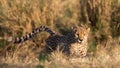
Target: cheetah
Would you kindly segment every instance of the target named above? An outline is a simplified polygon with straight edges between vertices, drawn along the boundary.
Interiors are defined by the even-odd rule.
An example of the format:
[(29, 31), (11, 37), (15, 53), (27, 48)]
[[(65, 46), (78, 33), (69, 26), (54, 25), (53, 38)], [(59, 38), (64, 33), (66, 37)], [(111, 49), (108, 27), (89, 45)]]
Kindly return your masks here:
[(85, 56), (87, 51), (87, 39), (90, 28), (86, 28), (82, 26), (78, 27), (75, 27), (70, 30), (69, 31), (67, 34), (68, 35), (61, 35), (57, 34), (54, 32), (49, 28), (45, 26), (41, 26), (37, 28), (30, 33), (22, 37), (18, 37), (14, 39), (12, 39), (12, 41), (14, 44), (18, 44), (22, 42), (24, 42), (35, 36), (37, 34), (42, 31), (45, 31), (49, 33), (50, 34), (48, 38), (46, 40), (46, 44), (45, 49), (47, 53), (50, 53), (56, 50), (57, 50), (58, 46), (62, 52), (66, 54), (73, 55), (81, 56)]
[(80, 39), (81, 40), (77, 40), (80, 42), (73, 43), (71, 44), (70, 49), (70, 54), (71, 56), (75, 56), (78, 57), (76, 56), (80, 57), (79, 56), (83, 57), (86, 56), (88, 48), (88, 41), (87, 43), (88, 39), (87, 41), (90, 30), (90, 28), (81, 27), (77, 27), (76, 30), (76, 34), (74, 35)]

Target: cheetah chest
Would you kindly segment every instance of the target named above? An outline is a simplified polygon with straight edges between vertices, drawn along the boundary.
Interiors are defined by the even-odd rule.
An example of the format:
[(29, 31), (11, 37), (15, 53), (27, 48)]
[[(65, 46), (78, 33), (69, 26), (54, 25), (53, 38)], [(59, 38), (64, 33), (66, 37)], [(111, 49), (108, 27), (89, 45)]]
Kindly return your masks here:
[(87, 46), (85, 45), (83, 45), (79, 43), (73, 43), (75, 44), (71, 44), (70, 49), (70, 55), (73, 56), (86, 56), (87, 50)]

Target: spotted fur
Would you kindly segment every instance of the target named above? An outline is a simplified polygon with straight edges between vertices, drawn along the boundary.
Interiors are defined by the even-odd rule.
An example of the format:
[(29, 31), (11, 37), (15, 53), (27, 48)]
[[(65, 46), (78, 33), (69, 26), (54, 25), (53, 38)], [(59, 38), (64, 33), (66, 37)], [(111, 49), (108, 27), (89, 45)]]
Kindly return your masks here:
[(59, 49), (63, 52), (67, 54), (79, 56), (85, 56), (87, 52), (87, 39), (89, 32), (90, 29), (88, 28), (82, 27), (84, 26), (76, 27), (74, 28), (69, 31), (67, 35), (60, 35), (56, 34), (50, 29), (44, 26), (40, 26), (40, 27), (34, 30), (30, 33), (22, 37), (18, 38), (17, 37), (14, 41), (14, 43), (20, 43), (25, 41), (33, 37), (38, 33), (42, 31), (45, 31), (49, 33), (50, 35), (46, 40), (46, 52), (49, 53), (55, 51), (59, 46)]
[(87, 43), (88, 39), (87, 41), (90, 30), (90, 28), (81, 27), (77, 27), (76, 30), (76, 35), (75, 33), (76, 37), (78, 37), (80, 40), (80, 42), (72, 43), (70, 47), (70, 52), (71, 56), (75, 56), (73, 55), (80, 57), (78, 56), (83, 56), (81, 57), (86, 56), (88, 48), (88, 41)]

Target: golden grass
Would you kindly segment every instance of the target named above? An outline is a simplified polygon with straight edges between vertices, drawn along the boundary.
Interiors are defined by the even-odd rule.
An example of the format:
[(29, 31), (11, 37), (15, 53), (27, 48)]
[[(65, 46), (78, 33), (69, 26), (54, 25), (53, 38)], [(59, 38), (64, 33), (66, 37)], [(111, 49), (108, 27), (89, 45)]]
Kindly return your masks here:
[[(0, 59), (0, 66), (8, 68), (10, 67), (13, 68), (19, 67), (32, 68), (34, 67), (39, 68), (68, 68), (89, 68), (93, 67), (98, 68), (104, 67), (102, 68), (119, 68), (120, 66), (120, 36), (120, 9), (119, 11), (120, 5), (120, 0), (95, 0), (97, 1), (91, 0), (0, 0)], [(68, 57), (64, 55), (59, 51), (56, 51), (49, 55), (44, 54), (40, 53), (44, 50), (45, 40), (48, 36), (48, 34), (44, 32), (43, 32), (39, 34), (34, 38), (33, 39), (20, 44), (13, 44), (9, 42), (6, 41), (7, 38), (12, 36), (13, 37), (19, 37), (24, 35), (30, 32), (41, 25), (44, 25), (50, 27), (50, 28), (58, 33), (62, 33), (74, 25), (80, 25), (81, 23), (91, 28), (91, 33), (89, 39), (89, 45), (90, 47), (88, 51), (88, 56), (83, 58), (80, 58)]]
[[(101, 44), (99, 44), (95, 53), (93, 54), (92, 52), (88, 52), (88, 55), (87, 56), (82, 58), (78, 57), (69, 57), (63, 54), (62, 53), (62, 52), (58, 50), (48, 55), (42, 54), (43, 55), (40, 55), (44, 57), (37, 56), (41, 53), (38, 53), (36, 52), (38, 51), (30, 46), (26, 45), (23, 46), (23, 45), (17, 48), (15, 48), (15, 51), (10, 52), (6, 53), (6, 55), (7, 56), (1, 57), (1, 64), (4, 64), (0, 66), (8, 65), (6, 66), (10, 67), (8, 66), (17, 67), (36, 67), (40, 68), (38, 67), (53, 68), (68, 68), (68, 67), (72, 68), (76, 68), (77, 66), (77, 68), (82, 67), (89, 68), (93, 67), (98, 68), (104, 67), (102, 68), (109, 68), (113, 67), (114, 68), (119, 68), (120, 64), (120, 45), (119, 47), (120, 43), (120, 39), (114, 40), (112, 39), (107, 42), (106, 46), (109, 46), (105, 48), (106, 47), (101, 47)], [(40, 48), (39, 51), (40, 52)]]

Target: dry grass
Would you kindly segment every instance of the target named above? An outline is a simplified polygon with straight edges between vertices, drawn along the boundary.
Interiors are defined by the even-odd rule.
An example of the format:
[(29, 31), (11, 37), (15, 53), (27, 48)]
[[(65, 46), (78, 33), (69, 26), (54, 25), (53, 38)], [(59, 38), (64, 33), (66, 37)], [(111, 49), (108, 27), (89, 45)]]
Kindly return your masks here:
[[(97, 1), (91, 0), (0, 0), (0, 59), (0, 66), (4, 68), (17, 68), (15, 67), (22, 68), (35, 68), (33, 67), (40, 68), (69, 68), (78, 68), (82, 67), (89, 68), (93, 67), (98, 68), (104, 67), (105, 68), (119, 68), (120, 66), (120, 14), (120, 9), (119, 11), (120, 5), (120, 0), (95, 0)], [(44, 25), (50, 27), (50, 28), (58, 33), (61, 33), (66, 34), (67, 30), (70, 29), (71, 26), (76, 25), (80, 25), (81, 23), (91, 28), (91, 33), (89, 39), (89, 45), (88, 56), (83, 58), (80, 58), (68, 57), (64, 55), (59, 51), (57, 51), (49, 55), (47, 55), (43, 53), (41, 53), (44, 49), (45, 43), (45, 39), (49, 36), (48, 33), (43, 32), (39, 34), (34, 38), (33, 39), (20, 44), (13, 44), (6, 41), (6, 40), (9, 36), (18, 37), (22, 36), (30, 32), (34, 29), (41, 25)]]
[[(25, 46), (21, 46), (21, 48), (17, 49), (16, 50), (14, 53), (7, 54), (5, 57), (2, 57), (1, 62), (3, 65), (0, 66), (7, 67), (23, 67), (27, 68), (26, 67), (30, 68), (28, 67), (35, 68), (33, 67), (39, 68), (43, 67), (48, 68), (76, 68), (76, 67), (79, 68), (92, 68), (90, 67), (95, 68), (102, 68), (100, 67), (107, 68), (119, 68), (120, 64), (120, 45), (119, 47), (120, 43), (120, 39), (118, 40), (114, 40), (112, 39), (108, 41), (106, 45), (110, 47), (103, 48), (100, 44), (98, 45), (96, 53), (93, 53), (95, 54), (89, 52), (87, 56), (82, 58), (78, 57), (67, 57), (66, 55), (62, 54), (62, 52), (58, 50), (48, 55), (48, 56), (44, 54), (41, 54), (41, 57), (40, 55), (38, 59), (38, 56), (34, 54), (36, 53), (30, 50), (33, 50), (26, 45)], [(45, 57), (46, 56), (48, 57)]]

